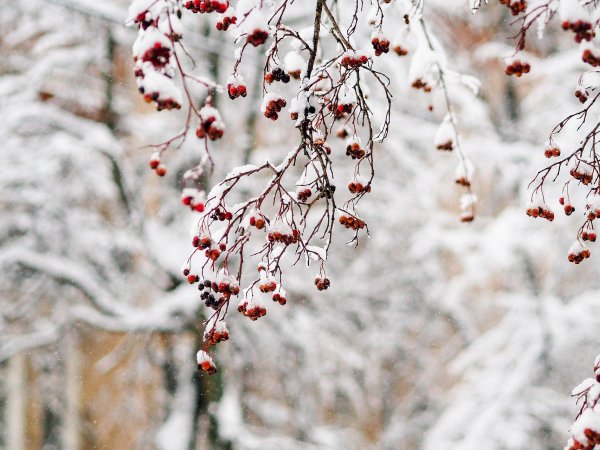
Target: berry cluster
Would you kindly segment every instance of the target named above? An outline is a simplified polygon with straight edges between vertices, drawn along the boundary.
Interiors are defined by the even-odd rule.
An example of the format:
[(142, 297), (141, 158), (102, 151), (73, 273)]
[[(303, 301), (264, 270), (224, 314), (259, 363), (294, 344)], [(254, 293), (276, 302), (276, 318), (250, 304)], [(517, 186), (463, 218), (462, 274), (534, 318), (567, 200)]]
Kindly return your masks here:
[(549, 221), (554, 221), (554, 213), (549, 207), (544, 204), (536, 204), (532, 203), (529, 204), (526, 212), (528, 216), (535, 218), (539, 218), (538, 217), (546, 219)]
[(560, 148), (556, 147), (549, 147), (545, 149), (544, 154), (545, 158), (559, 157), (561, 154)]
[(591, 183), (593, 176), (593, 167), (589, 164), (583, 161), (573, 158), (569, 166), (569, 172), (571, 176), (585, 185)]
[(150, 12), (148, 8), (136, 11), (132, 11), (133, 5), (132, 3), (129, 12), (129, 18), (133, 20), (133, 25), (138, 25), (141, 30), (145, 30), (151, 25), (156, 23), (153, 16)]
[(328, 185), (323, 187), (321, 191), (321, 195), (326, 198), (329, 199), (331, 199), (332, 198), (334, 193), (335, 193), (336, 187), (335, 185), (330, 184)]
[(352, 104), (340, 104), (334, 105), (330, 103), (329, 105), (329, 109), (334, 111), (334, 114), (337, 119), (342, 118), (346, 115), (344, 114), (349, 114), (352, 112), (353, 106)]
[(349, 216), (340, 216), (339, 220), (340, 224), (344, 226), (349, 229), (357, 230), (362, 229), (366, 226), (365, 222), (355, 217)]
[[(206, 281), (198, 285), (199, 290), (203, 290), (200, 297), (204, 302), (206, 307), (211, 308), (217, 311), (222, 304), (222, 300), (220, 297), (219, 299), (210, 291), (210, 287), (211, 281)], [(208, 287), (208, 289), (204, 289)]]
[(588, 220), (591, 221), (596, 220), (594, 219), (600, 218), (600, 199), (597, 194), (591, 199), (586, 206), (586, 215)]
[(167, 167), (160, 163), (160, 158), (158, 154), (159, 153), (155, 153), (151, 158), (149, 165), (152, 170), (154, 170), (157, 175), (163, 177), (167, 172)]
[(259, 286), (259, 288), (260, 292), (264, 293), (268, 293), (273, 292), (277, 289), (277, 283), (274, 281), (269, 279), (265, 279)]
[(227, 31), (230, 26), (237, 24), (237, 18), (233, 9), (234, 8), (228, 8), (225, 12), (222, 18), (218, 21), (216, 25), (216, 29), (220, 31)]
[(229, 1), (209, 0), (191, 0), (185, 2), (183, 6), (187, 9), (194, 13), (211, 13), (215, 12), (220, 13), (224, 13), (229, 7)]
[(583, 20), (577, 20), (573, 22), (566, 20), (561, 23), (562, 29), (566, 31), (570, 30), (575, 33), (575, 38), (574, 38), (577, 43), (581, 43), (583, 41), (591, 41), (595, 34), (593, 27), (591, 23)]
[(181, 38), (182, 28), (178, 13), (174, 14), (160, 10), (160, 5), (153, 3), (149, 5), (134, 1), (130, 6), (128, 18), (139, 26), (139, 33), (133, 45), (132, 50), (134, 63), (134, 73), (139, 92), (143, 95), (146, 102), (156, 102), (158, 110), (169, 109), (180, 109), (182, 101), (181, 93), (172, 79), (174, 67), (172, 63), (173, 53), (173, 42)]
[(183, 270), (183, 275), (187, 277), (188, 282), (191, 284), (193, 284), (199, 281), (200, 279), (198, 275), (191, 274), (189, 268), (188, 270), (187, 268)]
[(508, 7), (510, 10), (512, 15), (517, 15), (525, 11), (527, 7), (527, 1), (525, 0), (499, 0), (499, 3), (504, 5)]
[(379, 56), (384, 53), (388, 53), (389, 52), (389, 48), (390, 42), (389, 40), (382, 36), (374, 36), (371, 41), (376, 56)]
[(354, 52), (346, 52), (342, 55), (341, 64), (342, 66), (348, 68), (355, 68), (359, 67), (368, 62), (368, 58), (365, 54), (361, 54)]
[(455, 177), (455, 183), (461, 186), (467, 187), (471, 186), (471, 180), (462, 172), (464, 172), (463, 170), (460, 174)]
[(421, 78), (419, 78), (414, 81), (411, 86), (415, 89), (420, 90), (418, 89), (425, 91), (423, 92), (427, 93), (431, 92), (432, 88), (427, 82)]
[(559, 204), (564, 207), (564, 211), (567, 216), (570, 216), (575, 210), (574, 206), (567, 202), (564, 197), (560, 197), (559, 200)]
[(181, 103), (173, 98), (169, 98), (163, 99), (159, 91), (146, 92), (146, 88), (142, 86), (139, 88), (139, 92), (144, 95), (144, 101), (147, 103), (155, 102), (157, 105), (157, 110), (160, 111), (164, 110), (181, 109)]
[(204, 212), (205, 206), (202, 200), (203, 193), (197, 189), (193, 188), (184, 188), (182, 192), (182, 202), (185, 206), (189, 206), (193, 211)]
[(366, 193), (371, 192), (371, 184), (363, 185), (361, 182), (357, 181), (355, 182), (350, 182), (348, 185), (348, 189), (352, 194), (356, 194), (364, 192)]
[(269, 36), (268, 31), (258, 28), (257, 28), (247, 35), (246, 40), (247, 42), (255, 47), (257, 47), (265, 43)]
[(325, 140), (321, 137), (316, 137), (313, 142), (315, 150), (319, 152), (323, 152), (328, 155), (332, 154), (331, 153), (331, 148), (326, 144)]
[(266, 83), (271, 84), (275, 81), (275, 82), (279, 82), (288, 83), (291, 79), (289, 74), (285, 72), (282, 68), (278, 67), (265, 74), (264, 79)]
[(250, 318), (251, 320), (256, 321), (257, 319), (266, 315), (267, 310), (263, 305), (253, 299), (248, 300), (244, 299), (238, 304), (238, 311), (243, 315)]
[(287, 301), (284, 295), (281, 294), (283, 293), (274, 293), (272, 297), (272, 299), (273, 301), (279, 303), (280, 305), (284, 305), (288, 302)]
[(204, 334), (204, 340), (208, 341), (209, 345), (215, 345), (220, 342), (225, 341), (229, 339), (229, 332), (224, 321), (218, 321), (214, 326), (209, 329), (208, 328)]
[(210, 216), (212, 220), (224, 221), (228, 220), (226, 221), (232, 220), (233, 216), (233, 214), (229, 211), (225, 210), (225, 209), (220, 207), (216, 207)]
[(297, 199), (301, 202), (306, 203), (311, 196), (312, 192), (310, 188), (304, 188), (306, 189), (299, 190), (296, 195), (297, 195)]
[(575, 264), (579, 264), (585, 259), (590, 258), (590, 251), (578, 241), (575, 241), (569, 250), (568, 255), (568, 261)]
[[(170, 42), (166, 36), (159, 32), (155, 27), (149, 28), (142, 36), (146, 39), (142, 40), (137, 40), (136, 42), (141, 48), (136, 52), (135, 44), (133, 49), (134, 58), (134, 62), (140, 61), (150, 63), (156, 68), (164, 68), (169, 63), (171, 56), (171, 49)], [(154, 42), (147, 42), (153, 38), (155, 38)], [(153, 33), (149, 32), (154, 29)]]
[(583, 231), (581, 235), (582, 240), (584, 241), (595, 242), (597, 238), (597, 234), (593, 231), (591, 230), (587, 230), (589, 231)]
[(278, 119), (278, 113), (286, 106), (287, 102), (283, 98), (270, 93), (265, 95), (262, 108), (264, 116), (274, 121)]
[(322, 277), (317, 277), (314, 282), (316, 287), (319, 291), (326, 290), (330, 287), (330, 281), (327, 277), (321, 278)]
[(468, 210), (463, 210), (462, 212), (461, 210), (460, 221), (464, 223), (469, 223), (473, 221), (474, 219), (474, 215), (472, 211)]
[(249, 222), (250, 226), (252, 226), (258, 229), (259, 230), (263, 229), (265, 226), (265, 221), (263, 217), (261, 216), (254, 216), (254, 215), (250, 217)]
[(600, 355), (597, 355), (594, 365), (594, 376), (586, 379), (573, 389), (572, 395), (577, 398), (577, 404), (581, 404), (581, 409), (576, 419), (571, 428), (571, 437), (568, 441), (565, 450), (594, 450), (600, 443), (600, 409), (599, 405), (600, 395)]
[(589, 428), (585, 428), (583, 432), (586, 439), (588, 443), (584, 444), (573, 438), (569, 440), (568, 444), (565, 448), (565, 450), (594, 450), (595, 446), (600, 444), (600, 432), (595, 431)]
[(213, 141), (219, 139), (223, 136), (225, 127), (218, 111), (213, 107), (207, 104), (206, 104), (199, 110), (200, 118), (200, 124), (196, 131), (197, 138), (203, 139), (207, 137)]
[(217, 372), (216, 367), (212, 359), (208, 353), (202, 350), (197, 353), (197, 357), (198, 369), (207, 373), (211, 375)]
[[(181, 93), (171, 77), (172, 64), (167, 64), (160, 66), (165, 61), (164, 58), (165, 53), (161, 52), (161, 58), (145, 62), (140, 58), (137, 59), (134, 73), (139, 92), (144, 96), (144, 101), (147, 103), (155, 102), (157, 111), (181, 108)], [(146, 31), (141, 32), (140, 36), (133, 47), (144, 37), (146, 33), (151, 33), (151, 30), (157, 30), (153, 27), (149, 27)], [(144, 53), (142, 49), (140, 54)]]
[(196, 247), (202, 250), (209, 248), (212, 244), (212, 239), (208, 237), (207, 236), (202, 238), (199, 236), (194, 236), (192, 239), (192, 247)]
[(524, 63), (518, 60), (516, 60), (506, 66), (505, 71), (506, 75), (515, 75), (516, 77), (520, 77), (524, 74), (528, 74), (531, 68), (530, 64), (526, 62)]
[(205, 256), (211, 260), (216, 261), (219, 257), (222, 251), (226, 251), (226, 246), (224, 243), (218, 244), (211, 239), (211, 238), (207, 236), (203, 237), (195, 236), (192, 240), (192, 246), (197, 248), (200, 250), (205, 250)]
[(582, 60), (583, 62), (588, 64), (593, 67), (597, 67), (600, 66), (600, 57), (595, 56), (592, 51), (591, 49), (585, 49), (582, 54)]
[(353, 159), (360, 159), (364, 158), (366, 154), (365, 150), (361, 148), (360, 143), (354, 140), (349, 140), (351, 141), (347, 143), (346, 150), (346, 155), (351, 157)]
[[(583, 91), (578, 89), (578, 90), (575, 91), (575, 95), (576, 97), (582, 104), (586, 102), (588, 98), (587, 94)], [(599, 61), (600, 63), (600, 60)]]
[(227, 85), (227, 91), (230, 99), (234, 99), (240, 97), (246, 97), (247, 93), (247, 89), (244, 83), (235, 80), (231, 80)]
[(452, 138), (449, 139), (443, 142), (441, 142), (436, 145), (436, 149), (442, 151), (452, 151), (454, 147), (453, 140)]
[[(230, 275), (225, 275), (215, 281), (206, 280), (197, 287), (200, 291), (204, 291), (201, 295), (201, 299), (205, 300), (206, 306), (216, 309), (230, 299), (232, 295), (235, 296), (239, 295), (240, 289), (239, 285)], [(218, 301), (211, 292), (211, 291), (216, 294), (220, 294)]]
[(395, 53), (399, 56), (404, 56), (408, 55), (409, 51), (405, 48), (398, 44), (399, 45), (395, 45), (393, 49)]
[(298, 229), (294, 229), (290, 233), (283, 231), (273, 231), (273, 230), (269, 232), (268, 237), (269, 242), (280, 242), (287, 245), (298, 243), (300, 236), (300, 232)]

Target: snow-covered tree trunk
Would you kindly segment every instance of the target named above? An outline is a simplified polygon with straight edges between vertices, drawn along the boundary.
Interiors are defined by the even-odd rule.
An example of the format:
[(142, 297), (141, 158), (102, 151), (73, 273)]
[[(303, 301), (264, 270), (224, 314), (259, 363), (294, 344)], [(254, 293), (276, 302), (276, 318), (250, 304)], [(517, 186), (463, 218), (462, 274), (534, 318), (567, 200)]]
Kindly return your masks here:
[(62, 426), (61, 447), (65, 450), (80, 450), (81, 446), (81, 415), (80, 404), (82, 380), (82, 374), (81, 367), (82, 363), (80, 351), (78, 344), (78, 336), (76, 331), (71, 331), (65, 338), (65, 346), (64, 350), (65, 358), (64, 397), (65, 404), (62, 417)]
[(6, 381), (7, 395), (6, 400), (4, 421), (6, 428), (5, 427), (6, 450), (23, 450), (27, 449), (26, 436), (27, 396), (27, 381), (26, 358), (24, 353), (17, 353), (8, 360), (7, 368)]

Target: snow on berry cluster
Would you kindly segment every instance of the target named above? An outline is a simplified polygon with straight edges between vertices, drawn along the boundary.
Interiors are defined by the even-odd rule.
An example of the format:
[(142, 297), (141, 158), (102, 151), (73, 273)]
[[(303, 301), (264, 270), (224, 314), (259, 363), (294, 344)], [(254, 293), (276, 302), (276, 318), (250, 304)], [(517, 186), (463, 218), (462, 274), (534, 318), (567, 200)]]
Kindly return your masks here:
[(227, 92), (231, 100), (235, 99), (239, 97), (246, 97), (247, 93), (247, 88), (241, 76), (237, 76), (231, 75), (227, 81)]
[(261, 109), (265, 117), (270, 119), (274, 121), (278, 119), (279, 115), (278, 115), (281, 111), (287, 104), (286, 100), (282, 97), (276, 94), (272, 93), (267, 93), (264, 97)]
[(350, 51), (345, 51), (341, 56), (341, 65), (347, 68), (356, 68), (361, 66), (367, 63), (369, 59), (366, 53), (362, 52)]
[(362, 159), (366, 155), (366, 151), (362, 148), (360, 140), (357, 136), (353, 136), (346, 141), (346, 155), (349, 156), (353, 159)]
[(216, 366), (210, 355), (204, 350), (200, 350), (197, 354), (197, 363), (199, 369), (206, 372), (211, 375), (217, 372)]
[(597, 355), (594, 365), (594, 378), (588, 378), (573, 389), (572, 396), (577, 398), (577, 403), (581, 405), (580, 409), (575, 421), (572, 426), (570, 432), (571, 436), (568, 441), (565, 450), (594, 450), (595, 446), (600, 444), (600, 355)]
[(531, 201), (527, 206), (527, 215), (533, 218), (543, 218), (549, 221), (553, 221), (555, 217), (554, 213), (545, 203), (541, 202), (535, 202)]
[(380, 31), (373, 33), (371, 40), (372, 45), (374, 50), (375, 56), (380, 56), (384, 53), (388, 53), (389, 51), (390, 42)]
[(207, 138), (213, 141), (222, 138), (225, 130), (225, 125), (220, 115), (219, 111), (208, 102), (199, 110), (199, 116), (200, 122), (196, 132), (197, 137), (201, 139)]
[(182, 96), (180, 91), (173, 80), (173, 75), (175, 70), (172, 59), (174, 42), (178, 41), (182, 36), (182, 26), (177, 11), (169, 11), (164, 1), (134, 0), (130, 6), (128, 14), (128, 21), (139, 26), (139, 33), (132, 49), (134, 64), (134, 71), (139, 91), (143, 96), (144, 100), (149, 103), (154, 102), (159, 110), (180, 109), (182, 102)]
[(220, 31), (228, 31), (229, 27), (237, 24), (238, 22), (235, 9), (232, 6), (228, 7), (220, 18), (216, 25), (216, 29)]

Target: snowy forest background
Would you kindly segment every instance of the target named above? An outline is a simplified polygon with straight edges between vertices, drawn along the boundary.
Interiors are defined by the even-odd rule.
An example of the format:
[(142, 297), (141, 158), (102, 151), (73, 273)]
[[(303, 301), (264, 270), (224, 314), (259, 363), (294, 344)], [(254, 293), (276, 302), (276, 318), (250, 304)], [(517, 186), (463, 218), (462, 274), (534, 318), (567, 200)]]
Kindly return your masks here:
[[(458, 192), (452, 188), (455, 159), (435, 152), (432, 141), (440, 118), (428, 111), (429, 99), (406, 82), (411, 59), (388, 54), (384, 63), (392, 75), (393, 123), (389, 138), (378, 147), (377, 179), (370, 199), (361, 206), (373, 234), (355, 249), (336, 241), (327, 268), (333, 285), (326, 293), (314, 290), (312, 271), (297, 267), (287, 280), (288, 304), (255, 323), (233, 313), (228, 324), (234, 338), (218, 347), (219, 372), (212, 377), (197, 372), (194, 355), (201, 340), (202, 313), (197, 291), (184, 282), (180, 268), (188, 253), (191, 213), (179, 205), (181, 172), (201, 157), (192, 141), (171, 155), (169, 174), (161, 180), (148, 170), (148, 144), (165, 140), (182, 126), (180, 113), (157, 113), (137, 96), (129, 52), (136, 32), (124, 27), (127, 0), (1, 0), (0, 5), (0, 382), (0, 447), (10, 449), (401, 449), (558, 449), (564, 447), (568, 430), (577, 411), (570, 390), (591, 372), (591, 363), (598, 350), (600, 271), (595, 259), (576, 267), (565, 258), (577, 225), (558, 215), (554, 225), (526, 218), (527, 185), (543, 161), (543, 148), (549, 130), (579, 103), (573, 94), (582, 65), (577, 49), (554, 23), (542, 41), (531, 39), (531, 74), (519, 80), (504, 75), (503, 57), (512, 54), (510, 18), (505, 8), (485, 8), (473, 17), (465, 0), (428, 0), (426, 14), (455, 70), (478, 77), (482, 84), (478, 98), (466, 89), (452, 92), (460, 117), (463, 143), (477, 167), (478, 218), (470, 225), (458, 221)], [(235, 165), (262, 161), (283, 151), (291, 132), (257, 114), (261, 100), (254, 88), (243, 102), (218, 104), (229, 130), (217, 152), (216, 181)], [(213, 78), (232, 69), (232, 50), (206, 16), (187, 17), (187, 43), (197, 62), (196, 73)], [(257, 85), (263, 71), (257, 66), (244, 68), (249, 86)]]

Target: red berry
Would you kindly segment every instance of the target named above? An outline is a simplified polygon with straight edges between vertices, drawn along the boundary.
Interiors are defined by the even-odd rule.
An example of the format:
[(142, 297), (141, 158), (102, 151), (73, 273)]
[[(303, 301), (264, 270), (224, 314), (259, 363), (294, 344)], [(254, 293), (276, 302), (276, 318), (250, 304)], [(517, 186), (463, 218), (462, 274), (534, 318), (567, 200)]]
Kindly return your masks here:
[(162, 165), (158, 165), (160, 166), (156, 167), (155, 172), (158, 176), (162, 177), (167, 173), (167, 169), (166, 166)]

